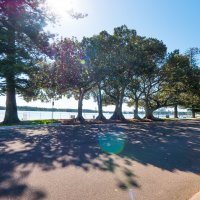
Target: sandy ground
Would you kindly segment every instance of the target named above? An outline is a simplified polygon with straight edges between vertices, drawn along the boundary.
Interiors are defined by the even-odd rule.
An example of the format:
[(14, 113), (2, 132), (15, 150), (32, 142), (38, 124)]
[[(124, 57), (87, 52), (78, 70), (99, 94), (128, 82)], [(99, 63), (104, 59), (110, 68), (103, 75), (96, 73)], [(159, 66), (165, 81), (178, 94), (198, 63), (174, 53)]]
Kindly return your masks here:
[(39, 200), (45, 199), (52, 200), (187, 200), (200, 190), (200, 121), (181, 121), (175, 122), (151, 122), (128, 124), (87, 125), (67, 126), (24, 128), (4, 129), (0, 130), (0, 199)]

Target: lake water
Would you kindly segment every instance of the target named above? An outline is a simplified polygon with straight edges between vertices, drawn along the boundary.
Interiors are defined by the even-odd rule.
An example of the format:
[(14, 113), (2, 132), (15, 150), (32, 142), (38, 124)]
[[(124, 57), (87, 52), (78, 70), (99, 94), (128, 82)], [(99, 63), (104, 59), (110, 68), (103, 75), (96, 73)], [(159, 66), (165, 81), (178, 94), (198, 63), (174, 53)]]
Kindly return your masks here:
[[(18, 111), (18, 115), (20, 120), (30, 120), (47, 119), (52, 119), (52, 112), (34, 111)], [(54, 112), (53, 114), (53, 118), (56, 119), (69, 119), (77, 116), (77, 113), (75, 112)], [(86, 119), (92, 119), (97, 117), (98, 113), (83, 113), (83, 117)], [(2, 121), (4, 117), (5, 111), (1, 110), (0, 111), (0, 121)], [(112, 113), (104, 113), (104, 115), (106, 118), (110, 118), (112, 115)], [(134, 116), (131, 114), (125, 114), (125, 117), (127, 118), (131, 118)]]
[[(52, 119), (52, 112), (34, 111), (18, 111), (18, 115), (20, 120), (33, 120), (48, 119)], [(73, 112), (54, 112), (53, 114), (53, 118), (56, 119), (69, 119), (77, 116), (77, 113)], [(83, 117), (86, 119), (92, 119), (97, 117), (98, 113), (83, 113)], [(5, 112), (4, 110), (0, 110), (0, 121), (3, 121), (4, 116)], [(126, 119), (130, 119), (133, 118), (133, 114), (124, 114), (124, 115)], [(108, 120), (112, 115), (112, 113), (104, 113), (104, 115)], [(153, 116), (161, 118), (165, 118), (166, 116), (167, 115), (162, 115), (156, 114)], [(181, 117), (192, 117), (189, 115), (184, 115), (182, 116), (178, 116)], [(139, 115), (141, 118), (145, 116), (143, 115)], [(173, 115), (168, 116), (171, 118), (173, 118)]]

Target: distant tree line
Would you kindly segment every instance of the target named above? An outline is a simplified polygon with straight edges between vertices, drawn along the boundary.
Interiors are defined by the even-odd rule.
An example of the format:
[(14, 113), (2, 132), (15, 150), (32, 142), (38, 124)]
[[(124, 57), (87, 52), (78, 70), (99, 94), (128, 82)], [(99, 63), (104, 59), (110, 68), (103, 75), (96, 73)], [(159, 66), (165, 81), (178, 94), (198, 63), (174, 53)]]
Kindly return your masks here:
[[(53, 112), (51, 111), (56, 112), (77, 112), (77, 109), (72, 109), (66, 108), (66, 109), (50, 108), (35, 107), (27, 106), (17, 106), (17, 110), (20, 111), (42, 111)], [(83, 109), (83, 112), (86, 113), (97, 113), (97, 111), (90, 109)], [(0, 110), (6, 110), (6, 107), (0, 106)]]
[(185, 54), (181, 54), (178, 49), (168, 53), (166, 45), (158, 39), (139, 36), (135, 30), (130, 29), (126, 26), (116, 27), (111, 35), (105, 31), (91, 37), (84, 37), (80, 42), (75, 38), (63, 38), (55, 40), (50, 40), (53, 36), (43, 30), (48, 21), (53, 21), (53, 17), (48, 15), (45, 8), (40, 5), (44, 1), (32, 0), (28, 1), (22, 0), (18, 3), (14, 4), (10, 1), (2, 0), (0, 6), (0, 93), (6, 95), (6, 109), (4, 123), (15, 123), (19, 121), (17, 113), (16, 94), (20, 95), (27, 101), (39, 99), (43, 101), (54, 101), (64, 97), (73, 97), (78, 100), (78, 109), (77, 120), (83, 121), (83, 100), (93, 97), (97, 103), (98, 109), (98, 115), (97, 119), (105, 120), (102, 107), (106, 105), (114, 105), (115, 109), (110, 119), (125, 120), (122, 111), (122, 104), (126, 103), (131, 106), (134, 105), (134, 118), (139, 118), (138, 111), (139, 107), (144, 107), (146, 119), (155, 119), (152, 112), (164, 107), (174, 107), (175, 111), (175, 117), (178, 117), (177, 108), (179, 106), (191, 109), (194, 118), (196, 112), (200, 110), (200, 71), (197, 60), (199, 53), (199, 48), (189, 48)]

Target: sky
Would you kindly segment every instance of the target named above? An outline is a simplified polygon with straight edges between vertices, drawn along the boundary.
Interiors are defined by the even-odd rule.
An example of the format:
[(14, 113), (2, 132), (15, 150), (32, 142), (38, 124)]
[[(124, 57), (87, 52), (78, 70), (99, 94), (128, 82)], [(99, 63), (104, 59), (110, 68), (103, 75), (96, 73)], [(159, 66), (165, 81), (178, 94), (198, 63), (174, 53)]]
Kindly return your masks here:
[[(46, 29), (64, 37), (69, 37), (76, 36), (79, 40), (84, 36), (91, 36), (98, 33), (103, 30), (105, 30), (112, 34), (114, 28), (125, 24), (131, 29), (135, 29), (139, 35), (143, 36), (156, 38), (163, 41), (168, 46), (168, 52), (178, 48), (182, 54), (190, 47), (200, 47), (200, 27), (199, 23), (200, 19), (200, 0), (47, 0), (48, 5), (57, 16), (57, 24), (49, 25)], [(64, 98), (54, 103), (56, 108), (77, 108), (77, 100)], [(24, 100), (17, 96), (17, 103), (20, 107), (24, 105), (42, 107), (51, 107), (51, 103), (42, 103), (39, 101), (26, 103)], [(96, 109), (97, 107), (96, 103), (91, 100), (83, 102), (83, 108)], [(69, 13), (81, 13), (88, 14), (88, 16), (77, 20), (71, 17)], [(0, 106), (5, 106), (5, 97), (0, 97)], [(125, 104), (122, 110), (131, 110)], [(113, 110), (113, 105), (106, 108), (106, 110)]]

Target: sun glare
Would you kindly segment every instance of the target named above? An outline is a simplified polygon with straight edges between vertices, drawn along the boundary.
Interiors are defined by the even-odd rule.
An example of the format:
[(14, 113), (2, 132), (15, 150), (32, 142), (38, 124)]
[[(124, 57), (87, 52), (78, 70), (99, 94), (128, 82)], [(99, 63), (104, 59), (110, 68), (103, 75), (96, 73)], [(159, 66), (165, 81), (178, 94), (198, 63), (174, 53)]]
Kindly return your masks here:
[(72, 11), (77, 11), (79, 12), (81, 8), (80, 3), (78, 0), (47, 0), (47, 3), (51, 10), (57, 15), (61, 16), (68, 15), (69, 12)]

